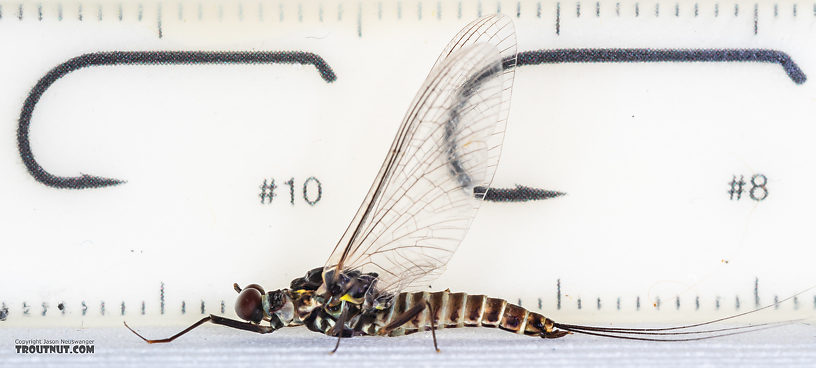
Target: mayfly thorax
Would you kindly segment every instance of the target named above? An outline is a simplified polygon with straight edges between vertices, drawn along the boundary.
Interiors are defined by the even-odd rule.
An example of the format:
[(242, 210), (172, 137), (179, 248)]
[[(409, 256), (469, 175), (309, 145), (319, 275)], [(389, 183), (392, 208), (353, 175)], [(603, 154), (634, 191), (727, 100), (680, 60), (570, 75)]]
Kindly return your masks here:
[(267, 292), (259, 285), (233, 286), (239, 294), (235, 304), (235, 312), (244, 322), (211, 314), (170, 338), (155, 340), (142, 338), (149, 343), (169, 342), (207, 321), (259, 333), (270, 333), (284, 327), (304, 326), (313, 331), (340, 338), (364, 335), (398, 336), (415, 332), (457, 327), (494, 327), (514, 333), (545, 338), (558, 338), (572, 332), (628, 339), (659, 341), (686, 341), (727, 335), (770, 327), (770, 324), (703, 330), (688, 330), (737, 316), (701, 324), (659, 329), (633, 329), (562, 324), (501, 299), (448, 291), (430, 292), (411, 292), (431, 283), (442, 272), (467, 232), (486, 192), (473, 189), (489, 188), (499, 160), (507, 122), (517, 57), (515, 31), (510, 17), (491, 14), (465, 26), (444, 49), (410, 106), (380, 169), (362, 204), (325, 264), (292, 281), (289, 288)]

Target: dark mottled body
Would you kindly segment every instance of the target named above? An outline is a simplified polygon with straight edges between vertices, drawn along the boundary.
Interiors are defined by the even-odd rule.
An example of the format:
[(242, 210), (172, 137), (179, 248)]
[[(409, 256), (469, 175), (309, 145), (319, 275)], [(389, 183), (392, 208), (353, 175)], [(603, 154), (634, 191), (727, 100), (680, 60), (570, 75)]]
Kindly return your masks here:
[[(432, 327), (431, 319), (436, 329), (467, 327), (483, 327), (496, 328), (519, 334), (544, 337), (560, 337), (563, 333), (554, 330), (553, 321), (539, 314), (509, 303), (505, 300), (481, 295), (469, 295), (465, 293), (453, 293), (447, 290), (438, 292), (399, 293), (389, 308), (365, 312), (357, 304), (345, 303), (350, 312), (348, 322), (343, 330), (343, 336), (364, 335), (387, 336), (400, 336), (422, 331), (429, 331)], [(329, 335), (335, 335), (333, 328), (341, 310), (340, 303), (335, 308), (317, 307), (311, 292), (294, 291), (292, 299), (298, 312), (297, 317), (289, 326), (304, 325), (311, 330)], [(384, 329), (417, 304), (429, 306), (398, 327), (388, 330)]]

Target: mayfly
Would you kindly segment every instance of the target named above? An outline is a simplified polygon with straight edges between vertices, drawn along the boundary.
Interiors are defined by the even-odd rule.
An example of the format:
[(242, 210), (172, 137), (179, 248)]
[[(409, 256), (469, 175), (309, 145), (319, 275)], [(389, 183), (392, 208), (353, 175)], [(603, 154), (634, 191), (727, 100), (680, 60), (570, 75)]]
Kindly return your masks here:
[(396, 336), (431, 330), (436, 348), (435, 329), (461, 327), (492, 327), (519, 334), (557, 339), (573, 332), (631, 339), (683, 341), (702, 338), (695, 334), (707, 334), (704, 338), (732, 334), (736, 328), (688, 332), (676, 331), (705, 324), (659, 329), (631, 329), (560, 324), (544, 316), (498, 298), (446, 291), (434, 292), (409, 292), (428, 284), (441, 273), (467, 232), (486, 192), (478, 188), (489, 188), (498, 163), (507, 122), (516, 63), (516, 41), (513, 22), (506, 16), (492, 15), (475, 20), (463, 28), (444, 49), (409, 108), (374, 182), (353, 219), (324, 266), (308, 271), (305, 276), (293, 280), (289, 288), (266, 292), (260, 285), (234, 286), (238, 294), (234, 309), (243, 322), (211, 314), (170, 338), (151, 340), (133, 332), (150, 344), (169, 342), (206, 322), (259, 333), (270, 333), (285, 327), (304, 326), (310, 330), (339, 338), (357, 336)]

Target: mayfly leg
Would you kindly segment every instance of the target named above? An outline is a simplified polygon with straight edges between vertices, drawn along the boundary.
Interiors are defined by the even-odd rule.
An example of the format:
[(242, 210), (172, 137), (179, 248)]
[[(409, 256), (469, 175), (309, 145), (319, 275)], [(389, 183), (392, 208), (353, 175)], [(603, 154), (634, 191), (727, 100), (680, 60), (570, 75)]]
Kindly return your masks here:
[(147, 339), (127, 325), (127, 323), (123, 322), (126, 328), (149, 344), (160, 343), (168, 343), (183, 335), (197, 327), (209, 321), (215, 324), (223, 325), (229, 327), (264, 334), (274, 332), (275, 328), (271, 326), (264, 326), (247, 322), (243, 322), (227, 318), (214, 315), (209, 315), (211, 316), (205, 317), (178, 333), (170, 337), (162, 339)]
[(349, 308), (343, 301), (341, 307), (342, 311), (333, 329), (337, 336), (337, 340), (336, 345), (330, 354), (334, 354), (338, 350), (341, 339), (343, 335), (345, 324), (348, 318)]
[(435, 334), (436, 326), (434, 319), (435, 319), (435, 311), (433, 307), (430, 303), (430, 302), (426, 300), (425, 303), (427, 306), (429, 310), (429, 315), (431, 326), (432, 337), (434, 345), (435, 350), (437, 353), (441, 351), (438, 347), (436, 336)]

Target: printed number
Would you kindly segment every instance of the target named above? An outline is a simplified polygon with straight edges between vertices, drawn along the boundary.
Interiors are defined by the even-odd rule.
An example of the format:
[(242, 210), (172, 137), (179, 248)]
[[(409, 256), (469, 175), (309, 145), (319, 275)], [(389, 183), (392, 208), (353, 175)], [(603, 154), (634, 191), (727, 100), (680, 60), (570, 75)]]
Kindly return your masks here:
[[(322, 198), (322, 183), (315, 177), (313, 176), (306, 179), (303, 183), (302, 191), (304, 201), (311, 206), (316, 205)], [(259, 195), (261, 204), (268, 204), (272, 203), (273, 198), (278, 195), (274, 191), (278, 188), (274, 178), (270, 179), (264, 179), (262, 184), (259, 187), (261, 190)], [(288, 186), (290, 203), (291, 205), (295, 205), (295, 178), (291, 178), (283, 183)]]
[[(749, 192), (751, 198), (756, 201), (761, 201), (768, 197), (768, 191), (766, 187), (767, 183), (767, 177), (762, 174), (754, 174), (751, 179), (752, 188)], [(759, 193), (759, 195), (756, 194)]]
[(293, 205), (294, 205), (294, 178), (289, 178), (291, 179), (284, 183), (289, 186), (290, 198), (290, 204)]
[[(769, 193), (767, 187), (768, 180), (766, 176), (762, 174), (756, 174), (752, 176), (750, 182), (752, 187), (748, 191), (751, 199), (755, 201), (762, 201), (766, 199)], [(740, 175), (738, 179), (736, 175), (732, 175), (732, 182), (729, 182), (730, 188), (728, 192), (731, 200), (740, 200), (745, 186), (747, 184), (744, 179), (744, 175)]]
[[(306, 180), (303, 185), (303, 198), (309, 205), (314, 206), (322, 197), (322, 185), (320, 181), (316, 178), (312, 176), (307, 179)], [(310, 200), (308, 193), (309, 185), (310, 182), (314, 182), (316, 186), (317, 195), (314, 200)]]

